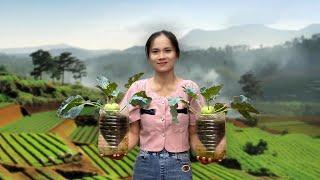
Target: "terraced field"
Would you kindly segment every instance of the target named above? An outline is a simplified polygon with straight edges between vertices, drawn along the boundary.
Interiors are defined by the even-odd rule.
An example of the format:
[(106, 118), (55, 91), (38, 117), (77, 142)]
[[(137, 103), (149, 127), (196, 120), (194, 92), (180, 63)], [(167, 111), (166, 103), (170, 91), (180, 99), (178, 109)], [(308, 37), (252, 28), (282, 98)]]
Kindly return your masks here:
[[(229, 123), (227, 127), (228, 145), (228, 157), (235, 158), (240, 162), (242, 169), (248, 172), (258, 172), (262, 170), (262, 168), (268, 169), (269, 171), (277, 176), (285, 178), (304, 179), (318, 179), (320, 176), (320, 157), (317, 155), (320, 154), (320, 139), (314, 138), (307, 135), (301, 134), (273, 135), (258, 128), (240, 128), (236, 127)], [(243, 151), (243, 148), (246, 142), (253, 142), (255, 145), (260, 139), (267, 141), (268, 145), (268, 150), (263, 154), (254, 156), (250, 155)]]
[(49, 112), (44, 112), (32, 114), (31, 116), (26, 116), (3, 127), (0, 127), (0, 132), (29, 132), (36, 133), (45, 132), (49, 130), (55, 126), (56, 125), (62, 122), (63, 121), (56, 116), (56, 111), (47, 111)]
[(259, 120), (259, 127), (274, 130), (280, 133), (285, 131), (289, 133), (301, 133), (315, 137), (316, 136), (320, 136), (320, 131), (318, 130), (320, 127), (320, 117), (315, 116), (313, 117), (261, 117)]
[(0, 151), (1, 149), (0, 158), (0, 163), (13, 165), (26, 166), (38, 167), (55, 165), (77, 161), (81, 160), (81, 155), (68, 147), (59, 137), (52, 134), (46, 133), (0, 133)]
[(92, 126), (86, 125), (84, 126), (78, 126), (74, 132), (70, 135), (71, 138), (73, 143), (81, 145), (87, 144), (86, 145), (92, 144), (96, 144), (97, 143), (98, 131), (98, 127), (96, 126)]
[[(131, 177), (133, 170), (134, 163), (139, 150), (139, 146), (133, 150), (122, 160), (114, 160), (104, 157), (100, 157), (96, 146), (98, 130), (96, 126), (91, 126), (87, 125), (75, 127), (75, 123), (64, 123), (58, 130), (72, 128), (67, 126), (72, 124), (75, 129), (69, 136), (70, 141), (59, 136), (48, 132), (60, 123), (65, 122), (56, 117), (54, 110), (50, 112), (36, 113), (29, 117), (25, 117), (0, 128), (0, 167), (24, 167), (24, 169), (12, 171), (12, 178), (47, 179), (68, 179), (54, 169), (49, 168), (73, 164), (70, 162), (79, 162), (81, 156), (79, 152), (84, 153), (82, 156), (88, 159), (86, 164), (90, 164), (102, 172), (97, 175), (87, 175), (82, 177), (82, 179), (113, 179)], [(303, 134), (295, 134), (277, 135), (271, 134), (258, 128), (239, 128), (227, 122), (227, 156), (236, 160), (240, 163), (242, 170), (230, 169), (218, 164), (203, 165), (198, 162), (192, 162), (193, 179), (257, 179), (261, 178), (268, 179), (278, 178), (283, 179), (319, 179), (320, 175), (320, 159), (318, 155), (320, 152), (320, 139)], [(243, 149), (247, 142), (257, 143), (261, 139), (265, 140), (268, 144), (268, 148), (262, 155), (249, 155)], [(293, 121), (287, 124), (288, 126), (292, 125), (299, 126), (299, 122)], [(5, 172), (0, 169), (0, 179), (6, 177)], [(275, 120), (272, 124), (286, 126)], [(78, 146), (72, 146), (71, 141)], [(257, 174), (264, 174), (261, 177)]]

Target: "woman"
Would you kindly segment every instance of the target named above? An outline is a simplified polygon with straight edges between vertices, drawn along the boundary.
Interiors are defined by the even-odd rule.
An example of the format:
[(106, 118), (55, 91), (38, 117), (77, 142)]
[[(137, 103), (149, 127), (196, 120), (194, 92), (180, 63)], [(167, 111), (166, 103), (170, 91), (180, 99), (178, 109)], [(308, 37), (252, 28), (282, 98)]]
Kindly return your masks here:
[[(173, 97), (181, 97), (186, 100), (190, 100), (190, 104), (196, 112), (200, 112), (201, 106), (205, 105), (205, 100), (201, 95), (198, 85), (190, 80), (185, 80), (175, 75), (174, 70), (175, 63), (179, 60), (180, 52), (178, 42), (174, 34), (168, 31), (162, 30), (151, 35), (147, 41), (145, 48), (146, 55), (149, 63), (155, 71), (153, 77), (134, 82), (128, 90), (120, 105), (120, 110), (126, 104), (133, 94), (142, 90), (146, 91), (147, 96), (153, 98), (147, 110), (142, 110), (138, 107), (128, 106), (127, 113), (130, 119), (129, 142), (129, 150), (133, 149), (140, 141), (140, 150), (135, 163), (133, 175), (133, 179), (192, 179), (191, 164), (189, 154), (190, 146), (193, 150), (199, 141), (196, 135), (195, 130), (195, 122), (198, 115), (191, 112), (178, 113), (178, 117), (179, 123), (172, 122), (170, 110), (168, 103), (168, 98)], [(193, 99), (189, 99), (181, 86), (190, 86), (194, 88), (199, 96), (198, 103)], [(211, 162), (211, 158), (201, 157), (196, 157), (201, 163), (206, 164)], [(125, 155), (115, 154), (110, 158), (121, 159)], [(178, 103), (178, 109), (185, 109), (182, 103)]]

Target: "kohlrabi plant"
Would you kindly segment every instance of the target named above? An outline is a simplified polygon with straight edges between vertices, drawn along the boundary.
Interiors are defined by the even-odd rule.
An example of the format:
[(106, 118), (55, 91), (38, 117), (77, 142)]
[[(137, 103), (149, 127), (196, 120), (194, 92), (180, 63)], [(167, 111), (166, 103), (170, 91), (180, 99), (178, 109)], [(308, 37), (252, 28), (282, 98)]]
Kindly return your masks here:
[(238, 96), (234, 96), (232, 101), (228, 104), (223, 103), (215, 102), (214, 101), (219, 94), (220, 90), (222, 89), (222, 85), (216, 85), (218, 86), (213, 86), (208, 88), (204, 87), (201, 88), (200, 91), (201, 94), (205, 99), (207, 105), (203, 106), (201, 109), (201, 115), (210, 115), (221, 112), (227, 113), (228, 110), (232, 109), (236, 110), (243, 116), (247, 119), (252, 119), (252, 115), (251, 117), (250, 113), (260, 114), (259, 113), (249, 102), (249, 99), (243, 95)]
[[(97, 80), (97, 86), (103, 93), (105, 98), (101, 99), (96, 102), (93, 102), (89, 100), (85, 100), (82, 96), (78, 95), (67, 98), (60, 106), (57, 111), (57, 115), (61, 118), (74, 118), (78, 116), (81, 112), (84, 106), (94, 106), (96, 109), (103, 110), (106, 112), (121, 112), (129, 103), (133, 106), (139, 105), (141, 107), (146, 107), (151, 103), (151, 98), (146, 96), (145, 91), (141, 91), (134, 94), (124, 107), (124, 108), (120, 110), (120, 107), (116, 100), (121, 92), (117, 89), (118, 85), (114, 82), (111, 81), (107, 78), (103, 76), (98, 76), (96, 80)], [(139, 80), (144, 73), (140, 73), (136, 74), (129, 78), (128, 83), (124, 85), (128, 89), (135, 81)]]
[[(180, 97), (174, 97), (169, 99), (170, 113), (171, 111), (172, 119), (175, 123), (178, 123), (177, 115), (177, 111), (178, 103), (181, 102), (187, 107), (189, 111), (193, 112), (195, 114), (201, 113), (203, 116), (216, 114), (221, 112), (226, 113), (229, 109), (233, 109), (238, 111), (241, 115), (247, 119), (252, 119), (251, 113), (259, 114), (259, 112), (249, 103), (249, 99), (243, 95), (238, 96), (234, 96), (232, 101), (228, 104), (223, 103), (215, 102), (214, 101), (219, 94), (220, 90), (222, 89), (222, 85), (218, 85), (206, 88), (208, 87), (203, 87), (200, 89), (200, 93), (204, 98), (207, 104), (201, 107), (201, 112), (196, 112), (191, 106), (189, 101), (184, 100)], [(189, 86), (184, 86), (183, 88), (185, 93), (192, 99), (200, 106), (199, 101), (199, 96), (194, 88)]]

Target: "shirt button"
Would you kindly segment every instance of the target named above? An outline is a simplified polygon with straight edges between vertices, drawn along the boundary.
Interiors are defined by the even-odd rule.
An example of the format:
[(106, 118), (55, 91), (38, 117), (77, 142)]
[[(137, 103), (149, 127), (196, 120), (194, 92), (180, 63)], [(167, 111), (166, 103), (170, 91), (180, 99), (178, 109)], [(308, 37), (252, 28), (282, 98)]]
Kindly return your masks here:
[(164, 137), (165, 135), (163, 132), (162, 136)]
[(160, 102), (163, 104), (164, 104), (164, 101)]
[(164, 121), (164, 118), (162, 116), (161, 121)]

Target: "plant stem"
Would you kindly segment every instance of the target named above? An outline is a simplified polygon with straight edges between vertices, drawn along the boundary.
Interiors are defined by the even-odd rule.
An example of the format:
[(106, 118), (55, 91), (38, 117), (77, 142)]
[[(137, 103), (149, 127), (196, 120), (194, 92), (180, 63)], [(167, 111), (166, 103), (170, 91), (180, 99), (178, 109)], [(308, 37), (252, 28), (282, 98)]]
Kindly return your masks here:
[(128, 105), (130, 103), (128, 103), (118, 112), (120, 112), (125, 109)]
[(98, 103), (89, 101), (85, 101), (84, 104), (87, 105), (96, 106), (94, 107), (102, 108), (102, 105)]
[(224, 108), (227, 107), (227, 108), (229, 107), (225, 105), (219, 109), (214, 111), (214, 113), (218, 112)]

